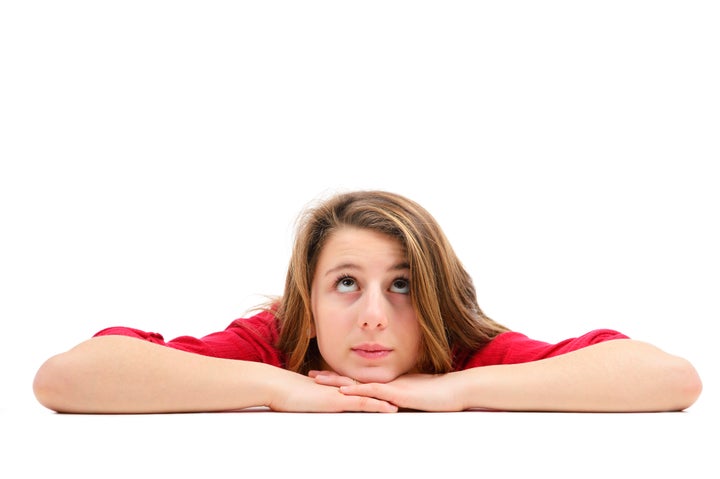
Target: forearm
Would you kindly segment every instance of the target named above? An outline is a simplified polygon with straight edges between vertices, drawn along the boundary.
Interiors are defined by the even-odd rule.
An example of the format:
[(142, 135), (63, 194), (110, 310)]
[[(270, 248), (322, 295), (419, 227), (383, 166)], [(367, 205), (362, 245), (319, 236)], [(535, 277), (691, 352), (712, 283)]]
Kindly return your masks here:
[(556, 357), (522, 364), (481, 367), (455, 373), (453, 380), (461, 392), (460, 397), (465, 409), (478, 408), (531, 411), (595, 411), (620, 412), (681, 410), (690, 406), (700, 393), (701, 383), (696, 371), (686, 360), (666, 353), (648, 344), (631, 340), (613, 340)]
[(51, 358), (39, 369), (34, 382), (34, 391), (39, 401), (48, 408), (61, 412), (92, 413), (146, 413), (212, 411), (231, 410), (268, 404), (271, 399), (272, 384), (277, 375), (294, 374), (265, 364), (215, 358), (189, 353), (123, 336), (104, 336), (91, 339), (64, 353)]

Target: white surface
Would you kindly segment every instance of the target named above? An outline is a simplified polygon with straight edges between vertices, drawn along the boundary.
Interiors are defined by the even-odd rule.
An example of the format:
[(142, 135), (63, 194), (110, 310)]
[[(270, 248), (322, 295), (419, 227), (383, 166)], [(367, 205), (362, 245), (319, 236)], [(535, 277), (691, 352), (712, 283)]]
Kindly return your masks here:
[[(720, 319), (719, 172), (720, 93), (718, 8), (715, 2), (516, 2), (487, 5), (474, 2), (165, 2), (3, 2), (0, 6), (0, 316), (3, 326), (1, 416), (3, 466), (16, 464), (29, 473), (43, 467), (90, 472), (111, 454), (134, 458), (138, 466), (158, 471), (184, 458), (190, 471), (211, 460), (223, 461), (214, 470), (230, 471), (256, 461), (271, 469), (327, 471), (336, 476), (378, 470), (381, 457), (418, 472), (458, 468), (478, 474), (504, 466), (524, 471), (566, 467), (567, 477), (630, 467), (692, 478), (716, 468), (708, 444), (716, 433), (717, 379), (714, 329)], [(557, 341), (597, 327), (614, 328), (691, 359), (702, 375), (706, 389), (696, 407), (679, 415), (557, 415), (465, 413), (456, 415), (334, 416), (247, 414), (128, 417), (55, 416), (36, 405), (29, 389), (34, 372), (44, 359), (79, 342), (106, 326), (120, 324), (162, 332), (168, 339), (181, 334), (201, 335), (224, 327), (265, 294), (281, 294), (294, 217), (305, 203), (330, 189), (387, 188), (417, 199), (438, 218), (475, 280), (483, 310), (499, 321), (538, 339)], [(327, 448), (343, 458), (340, 466), (331, 463)], [(112, 465), (119, 478), (131, 465)], [(288, 439), (271, 446), (264, 438)], [(467, 430), (477, 437), (455, 439)]]
[(51, 472), (66, 478), (77, 472), (77, 477), (194, 477), (241, 476), (296, 477), (300, 472), (316, 478), (353, 477), (514, 477), (603, 478), (666, 477), (717, 478), (720, 473), (715, 457), (717, 423), (708, 423), (708, 416), (698, 410), (684, 413), (650, 414), (559, 414), (490, 412), (369, 414), (294, 414), (250, 411), (235, 413), (131, 416), (67, 416), (37, 411), (3, 417), (3, 435), (9, 437), (0, 466), (2, 477), (25, 478), (46, 477)]

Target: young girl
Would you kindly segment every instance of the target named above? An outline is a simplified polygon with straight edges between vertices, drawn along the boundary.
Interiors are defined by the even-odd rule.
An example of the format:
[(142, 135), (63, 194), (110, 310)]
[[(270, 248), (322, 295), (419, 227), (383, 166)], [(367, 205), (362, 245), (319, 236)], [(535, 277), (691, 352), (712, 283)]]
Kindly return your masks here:
[(700, 378), (690, 362), (612, 330), (600, 329), (554, 344), (533, 340), (490, 319), (480, 310), (472, 281), (434, 218), (418, 204), (397, 194), (380, 191), (359, 191), (335, 195), (309, 210), (301, 217), (282, 297), (258, 309), (257, 314), (233, 322), (224, 330), (199, 339), (183, 336), (166, 342), (161, 335), (125, 327), (107, 328), (71, 350), (48, 359), (35, 375), (34, 392), (40, 403), (58, 412), (91, 413), (148, 413), (222, 411), (264, 406), (276, 411), (319, 412), (363, 411), (392, 413), (402, 409), (430, 411), (459, 411), (476, 408), (515, 411), (682, 411), (694, 403), (702, 389)]

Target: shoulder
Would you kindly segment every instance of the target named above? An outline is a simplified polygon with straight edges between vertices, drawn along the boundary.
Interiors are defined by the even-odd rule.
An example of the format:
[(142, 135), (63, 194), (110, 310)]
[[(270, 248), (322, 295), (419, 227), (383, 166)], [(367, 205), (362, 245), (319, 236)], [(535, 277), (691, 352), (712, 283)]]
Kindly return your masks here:
[(456, 369), (466, 369), (474, 367), (501, 364), (512, 364), (532, 361), (552, 357), (605, 341), (617, 339), (625, 339), (629, 337), (613, 329), (595, 329), (579, 336), (570, 338), (557, 342), (549, 342), (533, 339), (524, 334), (513, 331), (506, 332), (499, 335), (472, 354), (467, 355), (466, 359), (458, 362)]
[(259, 336), (273, 342), (276, 340), (279, 334), (279, 327), (277, 319), (271, 311), (262, 310), (253, 315), (232, 321), (226, 330), (240, 334), (250, 334)]
[(232, 321), (224, 330), (215, 332), (199, 337), (185, 335), (166, 341), (162, 334), (126, 327), (110, 327), (99, 332), (94, 336), (113, 335), (121, 335), (133, 337), (188, 352), (221, 358), (257, 361), (279, 366), (283, 363), (282, 355), (276, 347), (279, 331), (277, 320), (271, 311), (260, 311), (253, 315)]

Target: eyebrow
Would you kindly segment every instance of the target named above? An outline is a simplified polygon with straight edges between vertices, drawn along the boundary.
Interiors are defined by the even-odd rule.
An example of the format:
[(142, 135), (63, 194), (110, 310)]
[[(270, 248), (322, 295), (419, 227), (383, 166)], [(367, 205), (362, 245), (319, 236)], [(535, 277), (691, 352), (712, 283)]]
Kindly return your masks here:
[[(355, 270), (363, 270), (360, 266), (354, 263), (342, 263), (326, 271), (324, 275), (327, 276), (342, 270), (348, 270), (346, 269)], [(390, 267), (387, 271), (398, 271), (411, 269), (408, 262), (402, 262), (394, 265)]]

